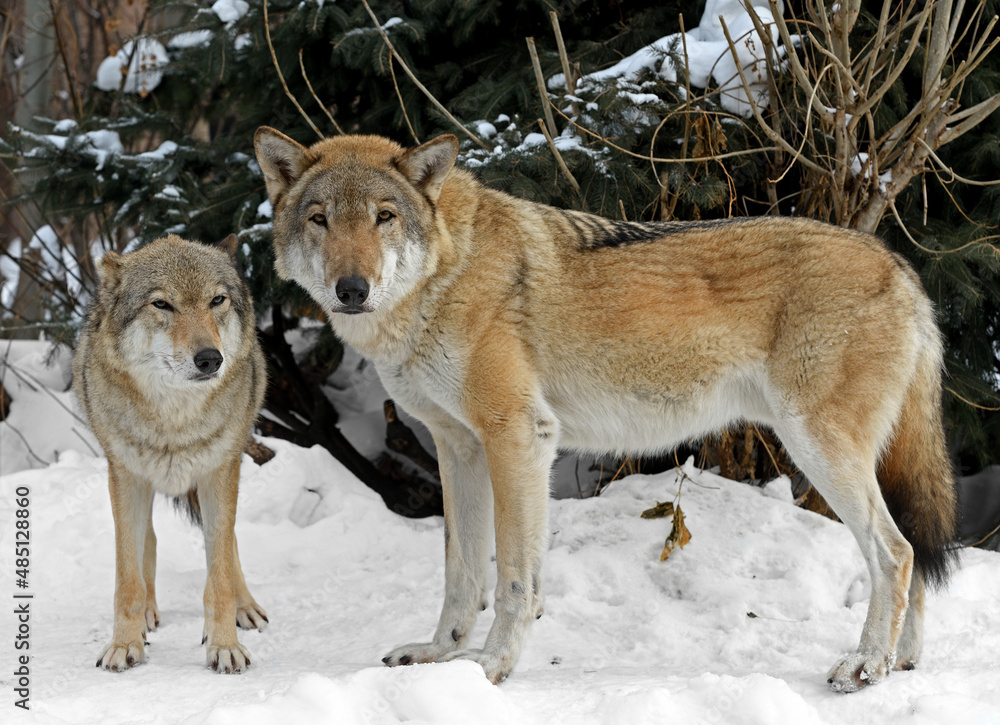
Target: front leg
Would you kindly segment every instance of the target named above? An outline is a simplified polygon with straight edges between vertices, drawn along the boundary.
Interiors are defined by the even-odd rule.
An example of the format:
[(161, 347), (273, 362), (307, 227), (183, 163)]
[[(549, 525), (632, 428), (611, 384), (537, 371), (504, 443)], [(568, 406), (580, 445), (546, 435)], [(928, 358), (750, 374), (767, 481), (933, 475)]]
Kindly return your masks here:
[(456, 651), (443, 659), (465, 658), (480, 662), (488, 679), (496, 685), (507, 678), (517, 660), (529, 626), (541, 613), (541, 576), (542, 560), (547, 540), (547, 508), (550, 472), (556, 453), (557, 423), (549, 408), (536, 398), (536, 402), (504, 415), (502, 426), (484, 426), (483, 439), (493, 487), (498, 575), (495, 593), (495, 619), (482, 650)]
[(221, 673), (241, 673), (251, 664), (248, 650), (237, 641), (237, 609), (235, 595), (235, 582), (236, 570), (234, 525), (237, 504), (240, 460), (238, 456), (198, 483), (198, 496), (201, 507), (207, 559), (207, 577), (204, 595), (206, 656), (208, 666)]
[(150, 485), (134, 476), (109, 455), (109, 489), (115, 526), (116, 568), (114, 606), (115, 617), (112, 641), (103, 648), (95, 666), (114, 671), (125, 670), (143, 661), (147, 621), (146, 614), (147, 590), (140, 564), (143, 559), (153, 490)]
[(486, 583), (491, 543), (492, 500), (488, 468), (483, 447), (472, 432), (457, 423), (432, 429), (437, 452), (442, 482), (445, 525), (445, 601), (436, 631), (431, 642), (406, 644), (393, 650), (382, 661), (389, 666), (435, 661), (466, 644), (478, 614), (487, 607)]

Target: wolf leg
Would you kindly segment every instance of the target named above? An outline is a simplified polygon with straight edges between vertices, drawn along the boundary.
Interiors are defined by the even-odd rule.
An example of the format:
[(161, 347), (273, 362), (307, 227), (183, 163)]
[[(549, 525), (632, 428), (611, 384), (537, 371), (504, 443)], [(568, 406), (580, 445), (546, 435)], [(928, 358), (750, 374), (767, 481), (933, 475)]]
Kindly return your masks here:
[(919, 660), (923, 643), (923, 630), (925, 591), (925, 582), (923, 574), (918, 570), (914, 570), (911, 579), (908, 597), (908, 602), (903, 629), (897, 644), (897, 656), (895, 668), (901, 670), (909, 670), (914, 668)]
[(95, 666), (114, 671), (127, 669), (143, 661), (147, 621), (145, 616), (147, 591), (140, 564), (144, 557), (143, 549), (147, 538), (147, 527), (153, 495), (152, 487), (146, 482), (139, 480), (109, 456), (109, 484), (115, 528), (116, 560), (116, 575), (114, 603), (115, 619), (112, 641), (103, 648)]
[[(799, 425), (776, 426), (779, 437), (811, 482), (853, 533), (866, 562), (872, 582), (871, 600), (857, 651), (841, 659), (829, 672), (828, 681), (834, 691), (851, 692), (880, 681), (892, 670), (896, 661), (896, 646), (904, 629), (913, 563), (913, 549), (897, 528), (884, 501), (876, 478), (874, 453), (860, 451), (850, 437), (837, 435), (827, 426), (822, 443)], [(917, 625), (919, 615), (912, 619)]]
[(513, 414), (501, 430), (487, 437), (484, 444), (493, 487), (497, 556), (497, 584), (495, 592), (495, 619), (482, 650), (464, 650), (451, 653), (442, 659), (471, 659), (481, 664), (488, 679), (495, 684), (505, 680), (516, 662), (529, 626), (541, 613), (541, 568), (547, 537), (547, 509), (550, 470), (556, 455), (557, 424), (554, 417), (543, 403), (537, 403), (522, 414)]
[(156, 554), (157, 539), (154, 530), (152, 519), (152, 498), (151, 496), (143, 555), (143, 578), (145, 583), (146, 595), (145, 617), (147, 631), (152, 632), (156, 630), (160, 622), (160, 615), (156, 601), (155, 588)]
[(478, 613), (487, 607), (486, 588), (487, 570), (491, 546), (492, 501), (488, 468), (484, 451), (476, 436), (456, 422), (446, 427), (433, 428), (442, 481), (445, 522), (445, 601), (434, 637), (430, 643), (414, 643), (395, 648), (382, 661), (391, 666), (434, 661), (466, 644)]
[(264, 609), (255, 601), (246, 584), (239, 558), (237, 542), (234, 534), (233, 541), (234, 579), (236, 607), (236, 615), (237, 625), (243, 629), (255, 629), (263, 631), (269, 620)]
[(250, 665), (249, 651), (237, 640), (235, 587), (236, 573), (234, 526), (238, 492), (239, 470), (239, 458), (237, 457), (198, 483), (198, 496), (201, 507), (206, 548), (207, 576), (204, 596), (206, 657), (208, 666), (221, 673), (241, 673)]

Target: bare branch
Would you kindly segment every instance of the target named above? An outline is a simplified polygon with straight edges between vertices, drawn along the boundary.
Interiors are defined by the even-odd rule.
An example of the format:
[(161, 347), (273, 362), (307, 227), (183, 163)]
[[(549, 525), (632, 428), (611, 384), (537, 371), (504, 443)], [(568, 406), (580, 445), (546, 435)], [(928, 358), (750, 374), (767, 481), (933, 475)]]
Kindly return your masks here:
[(543, 75), (533, 37), (527, 37), (526, 41), (536, 81), (537, 86), (541, 99), (546, 122), (548, 129), (548, 133), (554, 136), (558, 133), (549, 103)]
[[(802, 90), (812, 99), (816, 99), (819, 87), (818, 83), (814, 84), (810, 81), (794, 50), (790, 33), (777, 0), (768, 0), (770, 9), (783, 44), (786, 49), (786, 56), (794, 78)], [(825, 103), (818, 103), (815, 110), (820, 118), (828, 122), (833, 122), (834, 118)], [(759, 34), (763, 36), (761, 23), (759, 17), (754, 9), (748, 5), (748, 12)]]
[(813, 171), (824, 176), (829, 176), (829, 171), (807, 158), (800, 156), (794, 148), (763, 119), (744, 72), (736, 48), (723, 17), (718, 16), (739, 76), (748, 100), (752, 113), (766, 135), (775, 143), (793, 156), (797, 156), (802, 164)]
[(557, 148), (551, 135), (542, 119), (537, 119), (540, 127), (553, 154), (561, 171), (562, 171), (569, 181), (578, 196), (580, 192), (580, 188), (579, 184), (567, 166), (561, 154)]
[(343, 135), (344, 132), (327, 108), (320, 100), (314, 90), (309, 80), (305, 70), (303, 59), (303, 49), (299, 49), (299, 59), (302, 78), (305, 82), (312, 96), (328, 118), (331, 123), (339, 134)]
[(934, 17), (930, 32), (930, 39), (927, 45), (926, 59), (923, 80), (923, 95), (930, 95), (934, 92), (941, 81), (941, 76), (948, 50), (948, 39), (950, 32), (952, 0), (932, 0), (927, 3), (928, 12), (933, 12)]
[(279, 65), (276, 56), (272, 42), (269, 28), (268, 9), (268, 1), (264, 0), (263, 5), (263, 17), (266, 41), (269, 49), (273, 64), (277, 72), (280, 81), (286, 95), (321, 140), (324, 136), (305, 112), (295, 97), (289, 89)]
[[(550, 18), (556, 40), (558, 52), (563, 70), (566, 90), (569, 95), (575, 95), (575, 78), (569, 60), (561, 30), (557, 11), (550, 11)], [(579, 116), (579, 110), (576, 101), (571, 101), (571, 106), (574, 116)]]
[(1000, 107), (1000, 94), (998, 94), (968, 109), (969, 113), (965, 114), (966, 118), (963, 122), (955, 126), (949, 128), (942, 134), (940, 144), (938, 145), (943, 145), (955, 139), (969, 131)]

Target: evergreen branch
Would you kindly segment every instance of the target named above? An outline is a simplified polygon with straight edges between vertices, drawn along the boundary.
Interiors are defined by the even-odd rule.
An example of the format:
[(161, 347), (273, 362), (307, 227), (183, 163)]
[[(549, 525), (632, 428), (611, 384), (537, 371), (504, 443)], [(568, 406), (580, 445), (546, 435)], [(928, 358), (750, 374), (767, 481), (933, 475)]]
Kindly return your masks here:
[(467, 136), (484, 150), (492, 151), (491, 147), (467, 128), (446, 109), (416, 77), (395, 49), (377, 17), (372, 10), (367, 0), (361, 0), (386, 45), (411, 80), (442, 114), (458, 128), (462, 130)]
[(635, 153), (614, 143), (609, 139), (577, 123), (549, 100), (555, 112), (578, 130), (590, 136), (600, 142), (630, 157), (641, 159), (654, 163), (701, 163), (734, 157), (762, 153), (768, 153), (783, 150), (777, 146), (773, 146), (743, 149), (714, 155), (689, 158), (671, 158), (657, 157)]
[(305, 112), (295, 97), (291, 92), (287, 84), (278, 62), (274, 49), (269, 28), (268, 9), (268, 0), (263, 0), (263, 14), (265, 35), (272, 61), (286, 95), (292, 102), (296, 108), (321, 140), (325, 138), (310, 118)]

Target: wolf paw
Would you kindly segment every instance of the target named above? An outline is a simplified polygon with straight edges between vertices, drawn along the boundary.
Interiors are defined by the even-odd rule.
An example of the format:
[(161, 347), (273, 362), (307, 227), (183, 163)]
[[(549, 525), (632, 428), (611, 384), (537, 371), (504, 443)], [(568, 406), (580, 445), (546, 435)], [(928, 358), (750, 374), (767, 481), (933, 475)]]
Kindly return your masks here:
[(97, 660), (96, 667), (111, 671), (123, 671), (144, 662), (144, 641), (140, 640), (124, 643), (113, 641), (104, 647)]
[(391, 667), (396, 666), (440, 661), (446, 655), (454, 650), (454, 645), (432, 643), (413, 643), (401, 646), (393, 650), (382, 659), (383, 663)]
[(237, 642), (233, 645), (220, 647), (211, 645), (207, 647), (206, 660), (208, 667), (221, 674), (243, 673), (251, 664), (249, 651), (242, 645)]
[(854, 692), (864, 687), (877, 684), (887, 676), (893, 664), (891, 656), (871, 656), (860, 653), (855, 653), (842, 659), (830, 672), (828, 676), (828, 683), (833, 691), (840, 692)]
[(497, 685), (506, 680), (512, 669), (512, 663), (507, 663), (502, 659), (483, 650), (475, 649), (466, 649), (451, 652), (437, 660), (441, 662), (463, 659), (474, 661), (481, 665), (487, 678), (492, 684)]
[(263, 631), (269, 621), (265, 611), (261, 606), (251, 599), (247, 604), (237, 604), (236, 617), (237, 626), (244, 630), (255, 629)]

